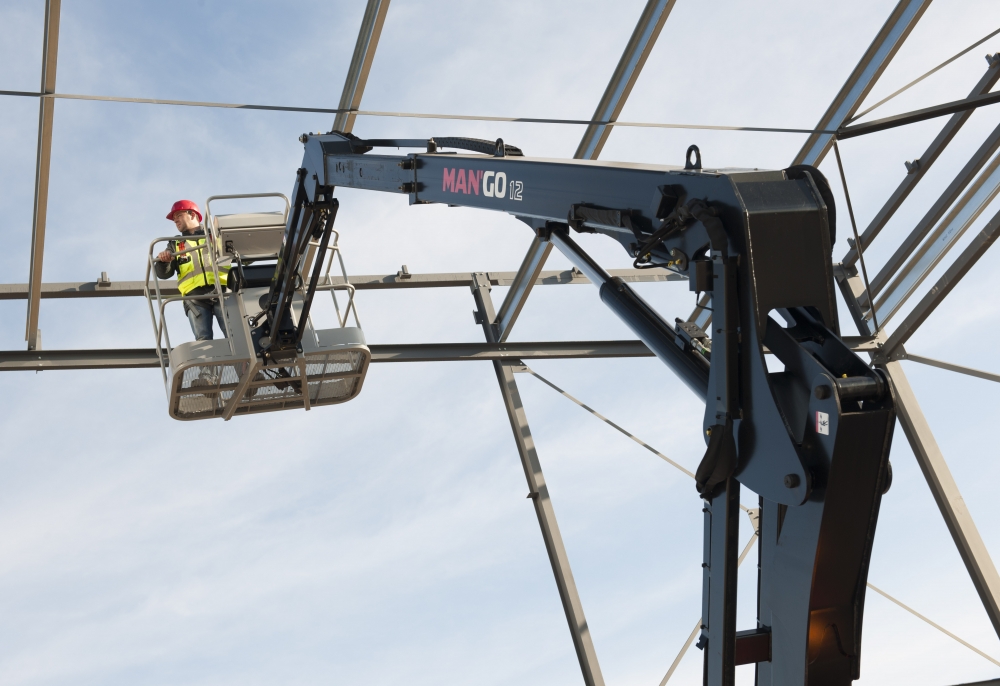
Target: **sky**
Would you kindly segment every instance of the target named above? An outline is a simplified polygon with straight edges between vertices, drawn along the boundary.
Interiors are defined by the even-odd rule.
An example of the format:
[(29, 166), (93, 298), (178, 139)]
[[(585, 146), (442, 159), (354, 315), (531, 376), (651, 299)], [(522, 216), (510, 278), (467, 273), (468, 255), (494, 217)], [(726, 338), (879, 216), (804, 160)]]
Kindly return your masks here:
[[(580, 675), (491, 364), (466, 362), (372, 365), (359, 398), (335, 407), (188, 423), (169, 419), (159, 370), (10, 373), (0, 376), (0, 683), (12, 686), (358, 684), (577, 684)], [(689, 478), (526, 374), (518, 382), (603, 672), (609, 686), (657, 686), (699, 617), (701, 592), (701, 503)], [(330, 129), (331, 115), (58, 100), (55, 111), (44, 281), (141, 280), (150, 240), (174, 232), (164, 216), (173, 200), (232, 193), (290, 192), (301, 157), (300, 133)], [(66, 93), (332, 108), (337, 105), (363, 11), (363, 0), (265, 2), (64, 0), (56, 91)], [(372, 110), (589, 119), (645, 4), (639, 0), (526, 1), (393, 0), (361, 107)], [(622, 120), (804, 128), (814, 126), (895, 5), (885, 0), (825, 2), (678, 1), (621, 115)], [(532, 237), (523, 224), (506, 215), (437, 206), (408, 207), (403, 197), (339, 189), (341, 241), (349, 273), (515, 271)], [(892, 447), (894, 485), (883, 501), (869, 581), (1000, 660), (1000, 645), (900, 428)], [(530, 367), (692, 471), (703, 454), (700, 402), (656, 359), (537, 362)], [(1000, 421), (1000, 388), (986, 381), (904, 361), (903, 366), (989, 550), (1000, 557), (1000, 464), (991, 427)], [(1000, 669), (874, 593), (867, 594), (860, 684), (948, 685), (996, 677)], [(913, 353), (994, 372), (1000, 323), (1000, 272), (988, 253), (906, 346)], [(7, 284), (28, 278), (38, 113), (35, 99), (0, 96), (0, 269)], [(613, 131), (600, 159), (680, 165), (688, 144), (699, 144), (705, 166), (787, 167), (803, 143), (803, 135), (629, 128)], [(452, 289), (358, 293), (362, 326), (369, 343), (480, 341), (468, 291)], [(988, 1), (936, 0), (867, 98), (870, 105), (998, 27), (1000, 6)], [(39, 322), (45, 349), (152, 347), (153, 336), (143, 299), (43, 300)], [(939, 119), (844, 142), (841, 147), (854, 210), (862, 230), (943, 124)], [(512, 334), (520, 341), (634, 338), (586, 286), (535, 289)], [(584, 130), (571, 126), (359, 117), (354, 132), (364, 137), (499, 136), (533, 156), (571, 158)], [(870, 271), (878, 269), (1000, 119), (1000, 109), (978, 110), (866, 254)], [(40, 81), (43, 1), (0, 0), (0, 90), (36, 90)], [(883, 116), (965, 97), (986, 68), (983, 54), (1000, 51), (998, 36), (873, 113)], [(683, 283), (657, 283), (637, 289), (667, 318), (689, 314), (694, 297)], [(24, 302), (1, 301), (0, 350), (24, 349)], [(630, 267), (629, 256), (601, 236), (580, 236), (580, 243), (608, 268)], [(754, 627), (754, 552), (741, 570), (739, 628)], [(821, 165), (838, 198), (838, 260), (850, 229), (832, 155)], [(692, 648), (670, 683), (699, 684), (702, 654)], [(951, 254), (955, 255), (1000, 207), (994, 201)], [(740, 667), (739, 684), (752, 684), (752, 668)], [(570, 266), (554, 252), (547, 268)]]

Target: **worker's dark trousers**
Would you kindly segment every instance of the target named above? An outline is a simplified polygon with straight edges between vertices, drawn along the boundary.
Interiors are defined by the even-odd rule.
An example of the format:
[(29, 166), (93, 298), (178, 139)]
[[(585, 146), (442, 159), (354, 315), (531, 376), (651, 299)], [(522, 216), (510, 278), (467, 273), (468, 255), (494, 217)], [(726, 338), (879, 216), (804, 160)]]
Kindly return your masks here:
[(184, 307), (193, 331), (196, 341), (213, 340), (213, 329), (212, 322), (213, 314), (219, 325), (221, 337), (225, 339), (225, 325), (220, 301), (214, 299), (183, 301)]

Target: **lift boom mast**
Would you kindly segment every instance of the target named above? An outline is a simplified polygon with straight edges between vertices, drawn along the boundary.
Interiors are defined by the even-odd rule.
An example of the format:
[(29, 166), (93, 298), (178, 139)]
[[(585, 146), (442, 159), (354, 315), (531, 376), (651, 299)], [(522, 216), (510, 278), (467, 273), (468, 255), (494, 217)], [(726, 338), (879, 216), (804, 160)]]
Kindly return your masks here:
[[(512, 146), (473, 139), (367, 140), (335, 132), (301, 136), (305, 149), (282, 253), (268, 300), (270, 316), (278, 322), (289, 272), (302, 262), (309, 243), (301, 236), (318, 229), (305, 218), (330, 205), (335, 186), (408, 194), (411, 204), (437, 203), (507, 212), (529, 225), (542, 240), (550, 240), (599, 287), (601, 299), (707, 404), (702, 427), (708, 448), (695, 476), (706, 514), (702, 633), (706, 686), (733, 685), (736, 664), (757, 663), (757, 684), (776, 686), (846, 686), (858, 678), (865, 585), (880, 500), (891, 479), (888, 457), (895, 416), (891, 389), (879, 371), (870, 369), (840, 338), (831, 257), (835, 225), (832, 195), (821, 173), (808, 166), (776, 171), (702, 169), (697, 148), (689, 149), (686, 167), (528, 158)], [(710, 333), (682, 321), (671, 326), (623, 281), (610, 276), (571, 238), (570, 231), (610, 235), (635, 259), (635, 267), (664, 266), (686, 274), (692, 290), (710, 294), (713, 313)], [(743, 484), (761, 496), (758, 629), (735, 632), (739, 489)], [(418, 147), (428, 152), (399, 155), (369, 154), (375, 147)], [(770, 372), (764, 358), (765, 349), (784, 364), (784, 371)], [(471, 150), (477, 154), (444, 154), (439, 146)]]

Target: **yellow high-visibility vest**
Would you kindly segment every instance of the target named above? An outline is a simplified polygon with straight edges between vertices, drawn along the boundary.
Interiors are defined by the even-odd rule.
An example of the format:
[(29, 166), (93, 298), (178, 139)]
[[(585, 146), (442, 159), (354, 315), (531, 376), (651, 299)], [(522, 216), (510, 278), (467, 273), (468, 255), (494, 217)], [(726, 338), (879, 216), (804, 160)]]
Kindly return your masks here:
[[(191, 251), (177, 257), (178, 288), (183, 296), (198, 287), (215, 284), (215, 274), (212, 267), (209, 250), (204, 238), (186, 238), (175, 242), (177, 252)], [(230, 266), (219, 264), (218, 270), (222, 286), (226, 285)]]

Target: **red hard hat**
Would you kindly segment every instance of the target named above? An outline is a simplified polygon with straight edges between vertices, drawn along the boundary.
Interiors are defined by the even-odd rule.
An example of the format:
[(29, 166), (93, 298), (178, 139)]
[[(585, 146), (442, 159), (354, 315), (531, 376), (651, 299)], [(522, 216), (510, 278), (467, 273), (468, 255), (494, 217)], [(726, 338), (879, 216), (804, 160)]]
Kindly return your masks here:
[(200, 223), (202, 220), (202, 215), (198, 206), (196, 203), (190, 200), (179, 200), (173, 204), (170, 211), (166, 217), (167, 219), (172, 221), (175, 211), (191, 210), (197, 214)]

